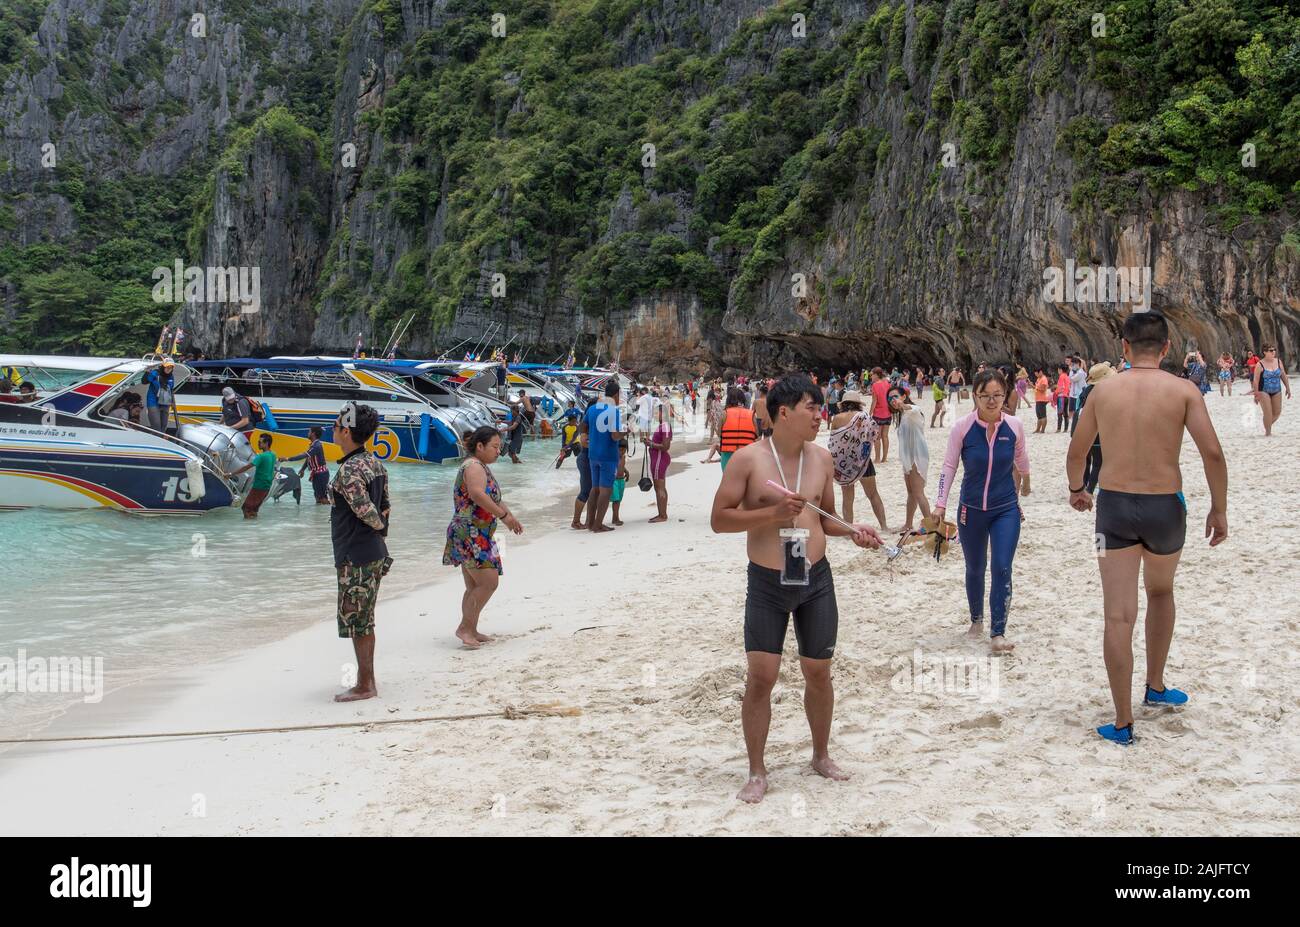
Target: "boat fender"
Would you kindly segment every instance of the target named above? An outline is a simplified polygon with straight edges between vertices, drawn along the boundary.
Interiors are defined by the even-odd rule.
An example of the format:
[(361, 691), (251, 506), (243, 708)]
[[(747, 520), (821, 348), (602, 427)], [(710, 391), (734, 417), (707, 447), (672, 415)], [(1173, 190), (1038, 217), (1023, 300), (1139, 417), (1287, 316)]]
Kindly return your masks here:
[(419, 455), (422, 459), (427, 457), (430, 431), (432, 417), (427, 413), (420, 413), (420, 429), (418, 443), (418, 451)]
[(194, 459), (188, 459), (186, 463), (187, 483), (189, 496), (193, 501), (203, 498), (206, 492), (204, 470), (201, 461)]

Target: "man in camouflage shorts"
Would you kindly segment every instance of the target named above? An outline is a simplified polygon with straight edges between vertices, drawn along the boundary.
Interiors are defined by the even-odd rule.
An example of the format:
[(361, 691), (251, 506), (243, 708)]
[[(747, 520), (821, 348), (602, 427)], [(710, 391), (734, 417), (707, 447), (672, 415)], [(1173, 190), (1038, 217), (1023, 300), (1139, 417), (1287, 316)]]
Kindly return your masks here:
[(392, 562), (391, 556), (379, 561), (357, 565), (346, 563), (338, 569), (338, 608), (337, 619), (339, 636), (343, 638), (356, 638), (374, 634), (374, 612), (381, 580), (387, 573)]
[(344, 452), (332, 484), (331, 536), (338, 582), (338, 607), (337, 620), (339, 636), (352, 639), (358, 670), (356, 685), (335, 697), (335, 701), (351, 701), (372, 698), (378, 694), (374, 676), (375, 608), (381, 581), (393, 562), (385, 546), (390, 510), (387, 475), (383, 465), (363, 447), (378, 427), (378, 414), (372, 407), (350, 403), (344, 406), (334, 427), (334, 440)]

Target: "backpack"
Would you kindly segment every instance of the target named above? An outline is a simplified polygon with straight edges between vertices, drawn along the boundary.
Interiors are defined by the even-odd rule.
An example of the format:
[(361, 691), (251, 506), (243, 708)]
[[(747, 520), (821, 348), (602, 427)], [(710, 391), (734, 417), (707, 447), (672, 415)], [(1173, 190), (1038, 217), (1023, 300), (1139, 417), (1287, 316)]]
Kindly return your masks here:
[(252, 397), (244, 397), (249, 405), (250, 413), (250, 427), (255, 425), (265, 420), (265, 412), (260, 402)]

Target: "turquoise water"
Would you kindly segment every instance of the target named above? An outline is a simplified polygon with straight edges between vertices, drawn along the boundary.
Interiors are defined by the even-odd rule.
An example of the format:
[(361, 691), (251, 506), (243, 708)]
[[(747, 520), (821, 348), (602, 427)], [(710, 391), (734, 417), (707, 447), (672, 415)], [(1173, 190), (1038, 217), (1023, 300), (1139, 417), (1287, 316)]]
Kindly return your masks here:
[[(108, 511), (29, 510), (0, 513), (0, 559), (10, 574), (0, 604), (0, 656), (16, 660), (21, 647), (31, 656), (102, 657), (108, 690), (156, 673), (176, 670), (232, 654), (334, 615), (336, 590), (329, 530), (329, 506), (316, 506), (305, 478), (301, 506), (290, 495), (264, 503), (258, 520), (246, 522), (237, 509), (218, 510), (196, 517), (143, 517)], [(441, 561), (456, 465), (389, 465), (392, 518), (388, 543), (395, 562), (384, 588), (388, 595), (407, 590), (448, 570)], [(530, 529), (545, 509), (548, 522), (559, 519), (549, 510), (558, 497), (572, 498), (577, 489), (577, 473), (571, 458), (558, 472), (553, 466), (559, 443), (553, 440), (526, 441), (519, 466), (504, 457), (492, 466), (507, 500)], [(0, 693), (0, 730), (29, 729), (82, 699), (80, 694)]]

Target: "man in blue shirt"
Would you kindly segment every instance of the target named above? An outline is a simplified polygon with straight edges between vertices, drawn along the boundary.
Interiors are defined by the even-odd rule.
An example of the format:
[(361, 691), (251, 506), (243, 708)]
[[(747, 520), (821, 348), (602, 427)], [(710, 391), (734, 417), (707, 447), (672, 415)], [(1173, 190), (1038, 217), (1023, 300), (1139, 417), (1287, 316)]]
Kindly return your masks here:
[(165, 432), (174, 402), (174, 362), (169, 356), (163, 359), (161, 367), (150, 370), (145, 378), (148, 385), (146, 404), (149, 427), (154, 431)]
[(622, 430), (621, 413), (618, 407), (619, 387), (617, 378), (611, 377), (605, 388), (603, 401), (590, 405), (584, 416), (588, 434), (588, 454), (592, 485), (589, 511), (595, 514), (589, 520), (589, 530), (596, 532), (614, 530), (603, 523), (611, 498), (613, 484), (619, 465), (619, 442), (627, 434)]

